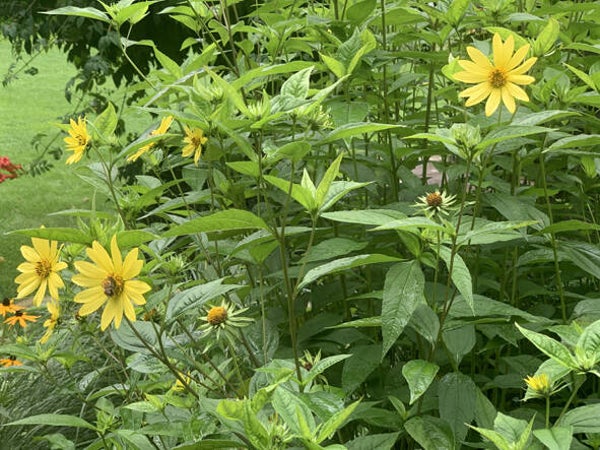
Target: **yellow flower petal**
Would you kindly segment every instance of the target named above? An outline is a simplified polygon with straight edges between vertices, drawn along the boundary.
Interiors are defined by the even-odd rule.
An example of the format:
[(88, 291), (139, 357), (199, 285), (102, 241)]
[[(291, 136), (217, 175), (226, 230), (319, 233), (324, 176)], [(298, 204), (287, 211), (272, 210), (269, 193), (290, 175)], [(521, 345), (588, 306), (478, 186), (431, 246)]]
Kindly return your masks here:
[(486, 103), (485, 108), (485, 113), (487, 117), (491, 116), (495, 112), (499, 105), (501, 100), (501, 89), (493, 89), (490, 94)]

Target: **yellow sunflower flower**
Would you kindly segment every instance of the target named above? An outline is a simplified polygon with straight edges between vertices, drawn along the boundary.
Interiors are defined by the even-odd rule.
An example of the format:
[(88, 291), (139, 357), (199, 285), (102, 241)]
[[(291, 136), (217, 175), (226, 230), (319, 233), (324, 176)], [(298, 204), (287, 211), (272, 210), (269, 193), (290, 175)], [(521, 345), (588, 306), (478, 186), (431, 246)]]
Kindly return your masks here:
[(130, 251), (123, 260), (116, 238), (114, 235), (111, 241), (111, 255), (97, 241), (93, 241), (92, 248), (87, 248), (87, 255), (94, 262), (79, 261), (75, 262), (75, 268), (79, 273), (73, 276), (72, 280), (75, 284), (87, 288), (75, 295), (74, 301), (83, 305), (77, 314), (84, 316), (91, 314), (106, 304), (101, 319), (101, 329), (105, 330), (114, 319), (114, 328), (119, 328), (124, 314), (131, 322), (136, 320), (134, 305), (142, 305), (146, 303), (143, 294), (151, 289), (147, 283), (134, 279), (140, 272), (144, 262), (138, 259), (138, 249), (136, 248)]
[(0, 304), (0, 314), (4, 317), (5, 317), (7, 313), (15, 313), (16, 311), (24, 309), (25, 308), (19, 305), (15, 304), (14, 305), (14, 300), (5, 297), (1, 303)]
[(78, 162), (82, 157), (91, 141), (91, 137), (88, 133), (85, 118), (79, 116), (76, 123), (73, 119), (70, 119), (70, 124), (71, 128), (68, 130), (69, 136), (64, 139), (68, 150), (75, 152), (67, 159), (66, 164), (70, 164)]
[[(168, 116), (163, 118), (158, 128), (150, 132), (150, 136), (158, 136), (166, 134), (173, 121), (173, 116)], [(142, 147), (135, 153), (131, 155), (127, 158), (127, 161), (132, 162), (136, 161), (138, 158), (155, 146), (157, 142), (155, 141)]]
[(553, 385), (548, 375), (544, 373), (539, 373), (541, 374), (526, 377), (524, 380), (528, 387), (533, 390), (535, 395), (540, 396), (546, 396), (551, 394), (553, 389)]
[(58, 289), (64, 288), (63, 280), (58, 273), (67, 267), (67, 263), (59, 261), (59, 251), (56, 241), (50, 241), (39, 238), (32, 238), (32, 243), (33, 247), (27, 246), (21, 246), (20, 250), (26, 261), (20, 264), (16, 269), (22, 273), (15, 278), (15, 282), (19, 285), (17, 289), (18, 294), (17, 299), (22, 298), (37, 290), (33, 300), (35, 306), (39, 307), (48, 289), (50, 296), (54, 299), (59, 299)]
[(527, 93), (517, 85), (529, 85), (535, 81), (534, 77), (525, 74), (536, 62), (538, 58), (532, 57), (523, 62), (529, 50), (529, 45), (521, 46), (513, 55), (514, 47), (514, 39), (511, 34), (503, 44), (500, 36), (496, 33), (492, 39), (493, 62), (479, 50), (474, 47), (467, 47), (467, 52), (473, 61), (459, 60), (459, 64), (464, 70), (453, 75), (456, 80), (476, 85), (460, 92), (459, 97), (468, 97), (466, 103), (467, 107), (475, 105), (486, 99), (485, 112), (486, 116), (492, 115), (496, 110), (502, 101), (510, 113), (514, 113), (516, 108), (515, 99), (529, 101)]
[(202, 146), (204, 146), (208, 140), (208, 138), (204, 136), (203, 130), (199, 128), (195, 128), (191, 129), (188, 126), (184, 126), (185, 136), (183, 140), (187, 145), (183, 148), (182, 153), (182, 157), (188, 157), (194, 154), (194, 162), (197, 166), (202, 152)]
[(55, 328), (59, 321), (60, 317), (60, 310), (58, 302), (54, 301), (49, 301), (47, 305), (48, 312), (50, 313), (50, 317), (45, 321), (43, 325), (46, 329), (45, 333), (39, 341), (41, 344), (45, 344), (49, 339), (53, 333)]

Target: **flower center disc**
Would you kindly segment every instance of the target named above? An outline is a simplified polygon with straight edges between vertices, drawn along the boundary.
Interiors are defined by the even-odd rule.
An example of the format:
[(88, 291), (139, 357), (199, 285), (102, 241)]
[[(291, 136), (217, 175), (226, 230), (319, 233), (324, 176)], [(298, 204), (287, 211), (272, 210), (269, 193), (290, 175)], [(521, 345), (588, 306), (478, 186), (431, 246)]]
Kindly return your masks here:
[(506, 85), (507, 79), (505, 71), (500, 69), (493, 69), (489, 75), (489, 81), (491, 85), (495, 88), (500, 88)]
[(209, 311), (206, 319), (208, 323), (215, 326), (223, 323), (227, 320), (228, 316), (227, 311), (224, 307), (218, 306), (216, 307), (212, 307)]
[(124, 283), (122, 277), (115, 275), (111, 275), (102, 281), (102, 287), (106, 296), (110, 297), (116, 297), (120, 295), (123, 291)]
[(35, 270), (37, 274), (40, 278), (47, 278), (51, 272), (52, 268), (52, 267), (51, 263), (47, 260), (45, 259), (41, 259), (43, 260), (38, 261), (35, 266)]
[(436, 192), (433, 193), (431, 193), (426, 196), (426, 202), (429, 207), (439, 207), (443, 204), (443, 200), (440, 194)]

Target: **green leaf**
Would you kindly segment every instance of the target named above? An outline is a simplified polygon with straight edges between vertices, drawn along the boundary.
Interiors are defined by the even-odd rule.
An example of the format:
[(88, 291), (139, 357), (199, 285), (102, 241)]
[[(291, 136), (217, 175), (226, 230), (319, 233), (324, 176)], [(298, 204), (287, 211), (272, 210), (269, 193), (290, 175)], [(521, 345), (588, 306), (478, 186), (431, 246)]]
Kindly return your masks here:
[(584, 351), (587, 355), (595, 357), (596, 363), (600, 358), (600, 320), (597, 320), (589, 325), (584, 329), (577, 342), (576, 348)]
[(329, 188), (325, 194), (322, 205), (320, 206), (319, 211), (320, 214), (326, 211), (332, 207), (343, 197), (350, 192), (368, 185), (372, 182), (362, 182), (364, 183), (349, 181), (334, 181)]
[(431, 416), (417, 416), (408, 420), (404, 425), (404, 427), (410, 436), (425, 450), (454, 450), (456, 449), (454, 436), (449, 424), (442, 419)]
[(476, 338), (474, 325), (469, 324), (456, 327), (446, 321), (442, 335), (444, 344), (447, 350), (448, 355), (453, 359), (456, 365), (460, 364), (464, 356), (471, 352), (476, 342)]
[(401, 128), (402, 125), (385, 124), (368, 122), (361, 122), (357, 123), (350, 123), (339, 127), (329, 133), (320, 143), (321, 144), (330, 143), (340, 139), (344, 139), (358, 135), (378, 132), (386, 130)]
[(343, 158), (343, 154), (340, 154), (332, 163), (326, 171), (317, 188), (315, 197), (318, 208), (321, 209), (324, 205), (326, 196), (332, 184), (335, 179), (339, 174), (339, 169), (341, 162)]
[(600, 403), (596, 403), (575, 408), (568, 411), (556, 425), (562, 427), (572, 427), (572, 431), (574, 434), (581, 433), (600, 433)]
[(321, 443), (336, 432), (338, 428), (340, 428), (350, 416), (359, 404), (361, 400), (359, 400), (349, 405), (341, 411), (339, 411), (332, 415), (328, 420), (321, 424), (316, 440), (317, 443)]
[(375, 8), (376, 4), (377, 4), (376, 0), (362, 0), (350, 6), (347, 11), (346, 16), (348, 20), (356, 25), (361, 24), (364, 20), (368, 18)]
[(497, 432), (493, 430), (482, 428), (472, 426), (472, 428), (481, 434), (485, 438), (494, 444), (498, 450), (514, 450), (512, 444), (506, 440), (504, 436)]
[(475, 410), (478, 390), (475, 384), (471, 378), (459, 372), (453, 372), (445, 375), (440, 381), (438, 386), (439, 406), (440, 417), (450, 424), (454, 434), (456, 441), (462, 441), (465, 437), (468, 431), (467, 425), (471, 423), (475, 416)]
[(420, 228), (439, 231), (446, 231), (445, 227), (425, 217), (407, 217), (402, 219), (392, 220), (373, 229), (370, 231), (395, 230), (405, 230), (417, 232)]
[(581, 115), (575, 111), (557, 110), (546, 110), (544, 111), (536, 112), (519, 117), (518, 121), (520, 126), (530, 126), (539, 125), (546, 122), (553, 120), (562, 119), (566, 117), (575, 116)]
[(393, 266), (386, 275), (384, 287), (381, 318), (382, 322), (383, 346), (383, 351), (381, 357), (383, 358), (401, 334), (408, 323), (415, 309), (421, 304), (425, 304), (424, 288), (425, 282), (424, 276), (418, 261), (399, 263)]
[(181, 67), (173, 60), (163, 53), (156, 47), (154, 49), (154, 53), (157, 59), (160, 63), (163, 68), (177, 79), (182, 78), (183, 74)]
[(451, 250), (447, 247), (444, 246), (434, 247), (449, 270), (452, 265), (452, 271), (450, 275), (452, 281), (467, 303), (475, 313), (474, 304), (472, 280), (470, 272), (461, 256), (457, 252), (454, 256), (453, 262), (452, 260)]
[(533, 54), (539, 57), (544, 56), (552, 47), (555, 43), (559, 36), (560, 28), (559, 22), (553, 17), (548, 17), (546, 25), (541, 31), (536, 38), (533, 45)]
[(568, 256), (570, 261), (582, 270), (599, 279), (600, 279), (600, 249), (595, 245), (580, 241), (560, 241), (558, 245), (561, 254)]
[(310, 370), (308, 374), (302, 380), (304, 385), (309, 383), (319, 375), (332, 366), (346, 359), (351, 357), (353, 355), (335, 355), (323, 359), (318, 361)]
[(7, 234), (21, 234), (26, 236), (58, 241), (85, 244), (91, 244), (93, 239), (90, 235), (78, 229), (72, 228), (34, 228), (32, 229), (24, 229), (7, 232)]
[(570, 449), (573, 436), (573, 428), (569, 426), (567, 427), (554, 427), (550, 429), (538, 429), (533, 431), (534, 436), (550, 450), (559, 450)]
[(385, 434), (372, 434), (358, 437), (350, 441), (345, 443), (347, 450), (391, 450), (399, 437), (399, 433), (387, 433)]
[(123, 249), (134, 247), (138, 247), (144, 243), (157, 239), (157, 236), (149, 232), (140, 230), (125, 230), (117, 233), (117, 241), (120, 248)]
[(593, 79), (589, 75), (582, 71), (566, 63), (564, 63), (565, 66), (578, 77), (587, 85), (593, 90), (597, 90), (596, 86)]
[(515, 325), (519, 330), (532, 344), (549, 357), (555, 360), (564, 366), (577, 371), (578, 368), (573, 356), (566, 346), (550, 337), (522, 327), (517, 323)]
[(457, 245), (476, 245), (493, 244), (500, 242), (523, 238), (523, 235), (514, 229), (522, 228), (538, 223), (534, 221), (515, 222), (513, 221), (501, 222), (486, 222), (482, 220), (478, 220), (474, 228), (464, 233), (461, 232), (457, 241)]
[(396, 210), (378, 209), (369, 209), (365, 210), (339, 211), (322, 213), (320, 217), (339, 222), (367, 225), (383, 225), (392, 221), (406, 218), (406, 214)]
[[(368, 28), (364, 28), (360, 35), (360, 39), (363, 44), (358, 51), (353, 54), (351, 59), (347, 67), (347, 73), (352, 74), (361, 61), (362, 57), (373, 50), (377, 47), (377, 43), (375, 38)], [(358, 31), (358, 27), (354, 29)]]
[(84, 428), (96, 431), (96, 427), (80, 417), (62, 414), (39, 414), (5, 424), (4, 426), (21, 425), (39, 425), (50, 426), (69, 427)]
[(371, 345), (360, 345), (353, 348), (353, 353), (351, 357), (345, 361), (342, 373), (342, 387), (346, 393), (350, 394), (356, 390), (368, 377), (372, 373), (379, 367), (381, 346), (373, 344)]
[(75, 16), (89, 18), (102, 21), (108, 23), (112, 22), (107, 14), (95, 8), (91, 7), (84, 7), (84, 8), (72, 6), (67, 6), (48, 11), (39, 11), (43, 14), (54, 15), (60, 15)]
[(268, 229), (266, 224), (261, 218), (246, 210), (230, 209), (219, 211), (210, 215), (192, 219), (163, 233), (163, 237), (170, 237), (201, 233), (230, 232), (244, 232), (249, 230), (264, 229)]
[(410, 392), (410, 406), (425, 393), (434, 379), (439, 369), (439, 365), (426, 361), (417, 359), (409, 361), (402, 367), (402, 373), (405, 379), (407, 380)]
[[(314, 430), (316, 427), (315, 421), (310, 410), (306, 404), (298, 398), (295, 394), (280, 386), (273, 391), (271, 403), (277, 414), (279, 414), (284, 423), (287, 424), (294, 433), (308, 439), (312, 438), (311, 434), (306, 435), (306, 431), (299, 427), (299, 421), (305, 422), (308, 426), (308, 430)], [(297, 419), (300, 414), (302, 419)]]
[(205, 68), (215, 83), (217, 85), (222, 89), (224, 94), (224, 98), (232, 102), (237, 109), (243, 114), (247, 117), (251, 116), (250, 112), (245, 102), (244, 98), (233, 85), (229, 83), (222, 78), (217, 74), (211, 70), (207, 68)]
[(596, 230), (600, 230), (600, 225), (573, 219), (555, 223), (551, 225), (547, 226), (539, 231), (540, 234), (549, 233), (556, 233), (568, 231), (579, 231)]
[(332, 57), (319, 53), (321, 58), (329, 70), (335, 75), (339, 78), (343, 78), (346, 74), (346, 69), (343, 63)]
[[(291, 194), (292, 198), (305, 208), (306, 212), (313, 213), (318, 209), (314, 195), (310, 188), (293, 183), (291, 185)], [(286, 180), (265, 174), (264, 179), (287, 194), (290, 190), (290, 182)]]
[(118, 117), (112, 102), (108, 102), (106, 109), (96, 118), (93, 124), (96, 131), (104, 138), (108, 138), (113, 135), (118, 123)]
[(166, 320), (173, 320), (191, 309), (197, 314), (205, 304), (209, 301), (222, 296), (229, 292), (243, 287), (242, 285), (232, 284), (223, 284), (224, 278), (220, 278), (185, 290), (177, 293), (170, 299), (167, 308)]
[(445, 16), (447, 19), (449, 24), (458, 29), (458, 26), (464, 17), (467, 9), (470, 4), (470, 0), (453, 0)]
[[(130, 324), (126, 322), (121, 325), (118, 329), (110, 328), (110, 336), (114, 343), (123, 349), (144, 354), (150, 354), (145, 344), (155, 348), (158, 344), (158, 338), (152, 323), (143, 321), (137, 321)], [(137, 336), (140, 335), (143, 341)]]
[(206, 450), (225, 449), (229, 450), (233, 448), (247, 448), (247, 445), (240, 441), (236, 441), (220, 439), (203, 439), (199, 441), (192, 444), (183, 444), (173, 447), (172, 446), (172, 450)]
[(546, 133), (553, 131), (553, 129), (539, 126), (507, 126), (495, 130), (489, 133), (476, 147), (477, 150), (484, 150), (489, 146), (508, 140), (535, 134)]
[(317, 267), (308, 271), (297, 288), (301, 289), (311, 283), (324, 276), (342, 272), (360, 266), (381, 263), (397, 262), (401, 260), (400, 258), (379, 254), (366, 254), (362, 255), (354, 256), (339, 259)]
[[(575, 136), (569, 136), (556, 141), (546, 149), (542, 153), (559, 153), (557, 154), (566, 153), (561, 151), (565, 149), (577, 149), (572, 153), (579, 154), (585, 154), (589, 153), (578, 150), (583, 147), (593, 147), (597, 146), (600, 138), (600, 134), (580, 134)], [(591, 150), (590, 154), (595, 155), (599, 155), (598, 151)]]
[(312, 148), (311, 144), (309, 142), (301, 140), (296, 140), (286, 144), (272, 152), (268, 153), (266, 158), (269, 163), (273, 163), (278, 161), (284, 158), (287, 158), (296, 163), (300, 162)]
[(250, 176), (254, 178), (260, 178), (260, 168), (258, 163), (254, 161), (234, 161), (225, 163), (234, 170), (244, 175)]
[(344, 238), (331, 238), (333, 239), (328, 239), (312, 247), (307, 255), (302, 260), (303, 263), (321, 261), (335, 258), (346, 255), (346, 254), (364, 249), (369, 244), (366, 242), (357, 242), (353, 240)]
[(306, 99), (309, 90), (310, 77), (314, 67), (312, 66), (299, 71), (288, 78), (283, 84), (281, 88), (281, 95), (288, 95), (297, 99)]

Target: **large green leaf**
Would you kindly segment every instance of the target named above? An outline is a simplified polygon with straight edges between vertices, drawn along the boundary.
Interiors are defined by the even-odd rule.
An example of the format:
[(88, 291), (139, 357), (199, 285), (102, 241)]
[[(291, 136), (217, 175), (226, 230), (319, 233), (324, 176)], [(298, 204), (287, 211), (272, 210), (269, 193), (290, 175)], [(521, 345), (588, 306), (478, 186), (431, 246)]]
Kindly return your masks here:
[(308, 426), (310, 430), (314, 430), (316, 426), (315, 421), (310, 410), (306, 404), (298, 398), (296, 394), (279, 385), (274, 391), (272, 395), (272, 405), (276, 412), (291, 429), (295, 434), (300, 435), (307, 439), (311, 438), (310, 434), (307, 436), (304, 431), (300, 428), (298, 415), (302, 415), (302, 419)]
[(549, 357), (555, 360), (566, 367), (575, 370), (579, 369), (578, 368), (573, 356), (567, 347), (561, 343), (550, 337), (522, 327), (517, 323), (516, 326), (523, 335), (534, 345), (541, 351)]
[(340, 139), (346, 139), (354, 136), (378, 132), (386, 130), (401, 128), (401, 125), (386, 124), (367, 122), (361, 122), (357, 123), (351, 123), (343, 125), (330, 132), (321, 142), (321, 144), (330, 143)]
[(438, 365), (431, 362), (417, 359), (409, 361), (402, 367), (402, 374), (408, 383), (410, 392), (410, 403), (411, 405), (425, 393), (434, 379), (439, 369)]
[(368, 345), (356, 346), (353, 350), (352, 356), (345, 361), (342, 373), (342, 386), (345, 392), (349, 394), (355, 391), (368, 377), (372, 372), (378, 368), (381, 356), (381, 345)]
[(459, 372), (453, 372), (445, 375), (440, 381), (438, 386), (439, 406), (440, 417), (450, 424), (454, 434), (456, 441), (462, 441), (466, 435), (468, 431), (467, 425), (471, 423), (475, 416), (475, 410), (478, 390), (475, 384), (471, 378)]
[(399, 436), (399, 433), (387, 433), (385, 434), (372, 434), (358, 437), (350, 441), (345, 443), (347, 450), (391, 450)]
[(179, 236), (200, 233), (229, 232), (244, 232), (249, 230), (264, 229), (268, 228), (265, 222), (259, 217), (248, 211), (235, 209), (230, 209), (216, 212), (210, 215), (196, 218), (174, 227), (164, 233), (165, 237)]
[(542, 429), (534, 430), (533, 433), (536, 438), (550, 450), (561, 450), (570, 449), (573, 436), (573, 428), (570, 426), (566, 427), (555, 427), (548, 429)]
[(361, 400), (359, 400), (349, 405), (341, 411), (339, 411), (332, 415), (328, 420), (321, 424), (318, 434), (316, 439), (317, 443), (321, 443), (335, 433), (346, 421), (359, 404)]
[(424, 450), (453, 450), (456, 448), (455, 441), (451, 427), (447, 422), (439, 418), (431, 416), (417, 416), (408, 420), (404, 425), (407, 432)]
[(407, 215), (397, 210), (379, 209), (368, 209), (366, 210), (360, 210), (342, 211), (328, 212), (321, 214), (321, 217), (331, 220), (339, 222), (379, 226), (395, 220), (405, 219)]
[(384, 287), (381, 319), (382, 323), (383, 345), (382, 359), (401, 334), (408, 323), (415, 309), (421, 304), (425, 304), (424, 288), (425, 282), (424, 275), (417, 260), (410, 262), (403, 262), (396, 264), (390, 269), (386, 275)]
[(55, 15), (60, 15), (75, 16), (89, 18), (102, 21), (108, 23), (112, 22), (107, 14), (95, 8), (91, 7), (85, 7), (67, 6), (48, 11), (40, 11), (44, 14)]
[(521, 137), (553, 131), (553, 129), (539, 126), (509, 126), (505, 127), (501, 127), (489, 133), (475, 148), (479, 150), (482, 150), (490, 146), (504, 141)]
[(308, 271), (299, 285), (299, 289), (300, 289), (324, 276), (342, 272), (353, 268), (371, 264), (396, 262), (401, 260), (400, 258), (379, 254), (366, 254), (362, 255), (354, 256), (339, 259), (319, 266)]
[(565, 414), (562, 419), (558, 421), (556, 425), (562, 427), (572, 427), (573, 433), (600, 433), (600, 403), (593, 404), (582, 406), (572, 409)]
[(39, 425), (50, 426), (69, 427), (84, 428), (92, 430), (96, 430), (96, 427), (80, 417), (62, 414), (39, 414), (5, 424), (4, 426), (23, 425)]
[(58, 241), (86, 244), (91, 244), (93, 239), (89, 234), (78, 229), (62, 227), (63, 228), (37, 228), (16, 230), (8, 233), (9, 234), (21, 234), (26, 236)]

